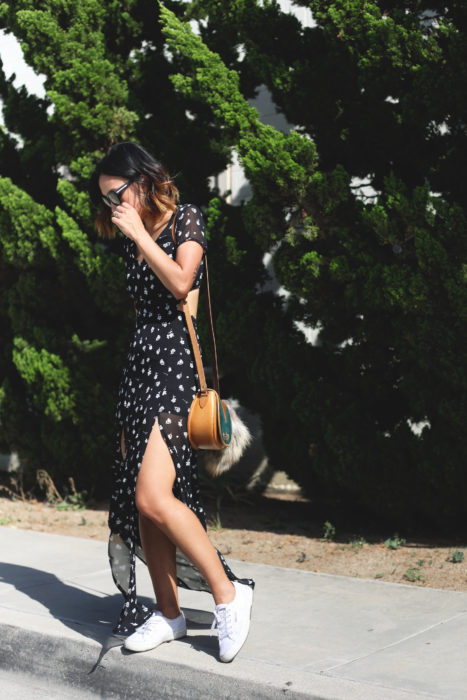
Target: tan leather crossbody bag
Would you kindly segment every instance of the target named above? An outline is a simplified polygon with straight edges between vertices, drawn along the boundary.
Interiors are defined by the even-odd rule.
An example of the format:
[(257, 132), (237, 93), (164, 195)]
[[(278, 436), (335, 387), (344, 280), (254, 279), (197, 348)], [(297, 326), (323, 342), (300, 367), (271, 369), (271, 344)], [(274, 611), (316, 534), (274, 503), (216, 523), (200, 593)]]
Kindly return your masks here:
[[(199, 290), (191, 290), (184, 299), (179, 300), (177, 308), (184, 313), (189, 335), (193, 350), (200, 386), (193, 400), (188, 417), (188, 438), (194, 449), (215, 450), (221, 450), (230, 444), (232, 437), (232, 423), (229, 409), (224, 401), (220, 400), (217, 354), (212, 316), (208, 273), (207, 258), (204, 253), (204, 258), (206, 282), (206, 309), (209, 325), (213, 364), (213, 388), (208, 388), (202, 363), (200, 349), (193, 323), (192, 316), (196, 318)], [(176, 246), (175, 225), (175, 214), (172, 225), (172, 238)]]

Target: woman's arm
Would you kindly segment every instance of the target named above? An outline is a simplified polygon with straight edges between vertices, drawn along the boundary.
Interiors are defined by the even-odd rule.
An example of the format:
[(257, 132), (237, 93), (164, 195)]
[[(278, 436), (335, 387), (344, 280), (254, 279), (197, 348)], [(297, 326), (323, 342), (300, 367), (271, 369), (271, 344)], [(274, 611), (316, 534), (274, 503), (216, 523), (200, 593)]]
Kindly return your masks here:
[(136, 242), (148, 264), (168, 290), (178, 299), (184, 298), (190, 290), (196, 277), (203, 253), (201, 245), (194, 241), (188, 241), (178, 246), (176, 253), (176, 261), (172, 260), (150, 236), (145, 229), (143, 234), (134, 240)]
[(124, 234), (136, 243), (147, 263), (167, 289), (171, 292), (176, 299), (184, 298), (190, 290), (196, 277), (197, 272), (203, 256), (203, 247), (195, 241), (187, 241), (177, 246), (176, 261), (172, 260), (152, 238), (144, 226), (139, 215), (134, 207), (125, 202), (116, 208), (119, 217), (113, 217), (113, 221)]

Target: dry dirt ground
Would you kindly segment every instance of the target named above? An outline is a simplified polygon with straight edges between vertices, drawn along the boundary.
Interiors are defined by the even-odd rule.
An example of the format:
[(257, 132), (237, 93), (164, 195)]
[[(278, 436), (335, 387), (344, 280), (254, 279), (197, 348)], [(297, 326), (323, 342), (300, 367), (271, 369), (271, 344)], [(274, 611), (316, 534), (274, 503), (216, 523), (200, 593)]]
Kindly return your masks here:
[[(408, 540), (402, 544), (395, 539), (392, 550), (384, 541), (394, 538), (395, 533), (388, 532), (381, 536), (333, 532), (330, 525), (327, 529), (328, 540), (324, 538), (324, 523), (317, 524), (310, 521), (310, 505), (306, 499), (294, 494), (267, 494), (224, 504), (205, 501), (210, 539), (227, 558), (306, 570), (317, 572), (461, 591), (467, 591), (467, 547), (465, 542), (436, 540)], [(18, 500), (2, 497), (0, 501), (0, 525), (9, 528), (22, 528), (105, 541), (108, 537), (106, 504), (80, 510), (67, 503), (57, 504)]]

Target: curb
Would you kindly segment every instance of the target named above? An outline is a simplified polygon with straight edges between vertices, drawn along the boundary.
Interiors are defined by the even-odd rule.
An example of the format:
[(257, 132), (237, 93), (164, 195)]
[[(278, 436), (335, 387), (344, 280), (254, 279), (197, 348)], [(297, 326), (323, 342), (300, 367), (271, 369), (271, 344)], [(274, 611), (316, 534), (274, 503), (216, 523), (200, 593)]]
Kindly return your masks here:
[(97, 664), (103, 648), (97, 643), (87, 643), (23, 629), (0, 623), (0, 632), (3, 642), (0, 657), (0, 669), (30, 677), (32, 684), (35, 679), (45, 679), (64, 689), (61, 697), (67, 697), (67, 690), (82, 691), (87, 698), (92, 693), (106, 700), (153, 700), (157, 699), (184, 700), (274, 700), (286, 697), (295, 700), (324, 700), (321, 696), (299, 693), (291, 690), (220, 675), (186, 665), (173, 663), (144, 654), (133, 654), (122, 650), (120, 638), (113, 635), (109, 640), (110, 647), (99, 664)]

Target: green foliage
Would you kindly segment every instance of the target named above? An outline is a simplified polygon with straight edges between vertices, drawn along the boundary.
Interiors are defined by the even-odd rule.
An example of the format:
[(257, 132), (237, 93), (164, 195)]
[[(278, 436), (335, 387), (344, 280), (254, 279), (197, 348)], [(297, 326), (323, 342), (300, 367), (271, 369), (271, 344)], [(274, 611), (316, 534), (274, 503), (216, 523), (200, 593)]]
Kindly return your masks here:
[(364, 544), (366, 544), (366, 541), (364, 537), (360, 536), (361, 537), (354, 537), (353, 539), (349, 540), (349, 544), (351, 548), (354, 553), (358, 553), (363, 547)]
[(418, 582), (425, 583), (426, 578), (424, 574), (421, 573), (419, 567), (413, 567), (407, 569), (403, 575), (403, 579), (414, 583)]
[(464, 552), (462, 551), (454, 551), (448, 559), (448, 561), (452, 562), (453, 563), (462, 563), (464, 560)]
[[(226, 144), (237, 150), (253, 190), (253, 197), (242, 209), (243, 225), (262, 251), (270, 251), (277, 280), (290, 294), (277, 310), (271, 302), (265, 315), (256, 317), (262, 343), (243, 341), (252, 370), (234, 385), (238, 396), (261, 413), (265, 441), (272, 463), (286, 469), (311, 495), (319, 485), (389, 517), (393, 521), (418, 526), (429, 521), (450, 528), (467, 507), (463, 429), (467, 383), (467, 364), (458, 349), (466, 345), (466, 202), (461, 173), (467, 152), (465, 125), (467, 106), (463, 84), (466, 72), (465, 31), (467, 12), (457, 3), (450, 7), (400, 3), (332, 2), (296, 2), (311, 7), (317, 26), (304, 28), (275, 2), (198, 0), (190, 6), (191, 15), (201, 20), (199, 37), (167, 9), (162, 11), (163, 30), (172, 53), (187, 62), (171, 79), (182, 96), (204, 101)], [(287, 134), (262, 124), (247, 100), (264, 83), (295, 130)], [(320, 330), (315, 346), (303, 343), (293, 329), (297, 322)], [(356, 177), (374, 190), (360, 197)], [(251, 301), (243, 328), (250, 330)], [(426, 426), (419, 432), (410, 427), (420, 422)], [(268, 302), (266, 293), (253, 306)]]
[(328, 521), (325, 521), (323, 528), (323, 539), (327, 541), (330, 541), (334, 539), (336, 535), (336, 529), (334, 525)]
[(392, 550), (395, 550), (406, 544), (406, 539), (402, 538), (396, 533), (395, 534), (392, 538), (390, 538), (386, 539), (384, 543), (386, 547)]
[(66, 511), (70, 510), (77, 511), (81, 511), (85, 509), (85, 505), (84, 504), (74, 503), (71, 501), (63, 501), (58, 503), (55, 507), (57, 511)]
[[(184, 200), (207, 205), (207, 219), (220, 215), (226, 222), (222, 231), (212, 233), (214, 263), (223, 260), (213, 277), (213, 285), (220, 285), (223, 274), (236, 275), (245, 288), (242, 302), (251, 297), (255, 284), (265, 276), (256, 244), (251, 249), (246, 232), (237, 237), (239, 217), (227, 215), (231, 208), (214, 197), (208, 186), (208, 177), (224, 169), (229, 156), (221, 131), (208, 123), (204, 103), (178, 97), (168, 75), (183, 64), (168, 57), (158, 22), (158, 6), (148, 0), (128, 0), (124, 13), (120, 2), (45, 0), (24, 0), (1, 4), (0, 25), (19, 39), (27, 62), (45, 77), (46, 98), (33, 97), (0, 72), (0, 93), (6, 130), (0, 130), (0, 279), (2, 350), (0, 357), (0, 442), (2, 451), (18, 450), (29, 486), (35, 484), (35, 471), (45, 468), (60, 490), (72, 474), (91, 495), (106, 495), (116, 438), (114, 416), (119, 379), (135, 314), (126, 292), (120, 236), (110, 241), (98, 240), (93, 224), (94, 217), (87, 191), (88, 179), (96, 163), (111, 143), (130, 138), (139, 140), (175, 173)], [(174, 10), (182, 15), (186, 4), (173, 1)], [(226, 318), (219, 312), (219, 326)]]
[[(23, 39), (22, 46), (26, 59), (37, 71), (47, 76), (45, 85), (48, 99), (54, 106), (54, 112), (50, 122), (57, 127), (56, 142), (60, 157), (63, 151), (69, 163), (70, 139), (74, 153), (81, 155), (82, 150), (91, 150), (90, 145), (101, 146), (107, 142), (125, 139), (133, 133), (138, 118), (134, 111), (128, 109), (128, 86), (122, 75), (123, 64), (114, 51), (111, 61), (108, 56), (106, 32), (115, 17), (112, 11), (118, 3), (110, 2), (105, 6), (92, 0), (81, 0), (75, 3), (64, 3), (53, 0), (46, 2), (32, 2), (28, 0), (19, 0), (7, 15), (8, 21), (7, 26)], [(130, 20), (128, 30), (138, 31), (137, 24)], [(134, 0), (128, 4), (135, 5)]]
[[(2, 159), (0, 167), (0, 279), (2, 351), (0, 357), (0, 442), (2, 451), (18, 450), (30, 485), (35, 483), (35, 471), (45, 468), (60, 488), (72, 474), (89, 493), (106, 494), (115, 436), (114, 415), (118, 381), (134, 316), (124, 286), (124, 274), (119, 241), (97, 241), (86, 183), (97, 160), (110, 143), (135, 136), (140, 118), (134, 109), (136, 88), (144, 92), (151, 66), (138, 84), (141, 63), (129, 54), (143, 43), (142, 22), (148, 3), (129, 1), (123, 14), (119, 2), (100, 3), (95, 0), (66, 3), (61, 0), (21, 0), (1, 4), (0, 25), (19, 39), (27, 62), (45, 77), (46, 99), (30, 96), (0, 72), (0, 93), (6, 130), (0, 132)], [(153, 7), (154, 44), (160, 38)], [(67, 506), (82, 506), (71, 493)]]
[[(45, 75), (46, 98), (31, 97), (0, 74), (0, 88), (6, 130), (0, 130), (0, 310), (1, 339), (0, 440), (5, 449), (17, 448), (32, 468), (45, 464), (55, 478), (79, 471), (86, 489), (98, 482), (104, 489), (111, 457), (117, 383), (133, 316), (125, 292), (119, 239), (104, 243), (96, 238), (85, 184), (95, 163), (110, 143), (131, 137), (141, 141), (176, 173), (183, 199), (205, 206), (218, 345), (222, 364), (224, 393), (234, 395), (248, 408), (260, 414), (264, 444), (272, 466), (284, 469), (310, 494), (320, 488), (407, 526), (429, 522), (448, 528), (464, 514), (467, 503), (463, 430), (467, 391), (466, 343), (467, 287), (467, 208), (462, 173), (467, 154), (466, 42), (467, 10), (460, 2), (441, 7), (434, 3), (295, 0), (312, 11), (317, 26), (304, 27), (274, 0), (197, 0), (193, 2), (109, 1), (22, 0), (0, 4), (0, 23), (20, 39), (28, 64)], [(234, 208), (209, 187), (208, 177), (223, 170), (236, 149), (254, 192), (251, 200)], [(287, 133), (263, 124), (249, 101), (263, 84), (294, 128)], [(277, 281), (288, 293), (285, 299), (273, 293), (262, 261), (268, 252)], [(315, 327), (319, 335), (313, 345), (304, 337), (302, 327)], [(199, 34), (193, 33), (187, 19), (199, 19)], [(372, 188), (364, 197), (356, 177)], [(205, 320), (201, 312), (199, 328), (205, 340)]]
[(67, 417), (76, 420), (75, 403), (71, 390), (70, 373), (59, 356), (48, 352), (44, 349), (39, 350), (29, 345), (23, 338), (15, 337), (12, 358), (18, 373), (25, 384), (29, 386), (32, 393), (32, 407), (38, 414), (42, 413), (57, 422)]

